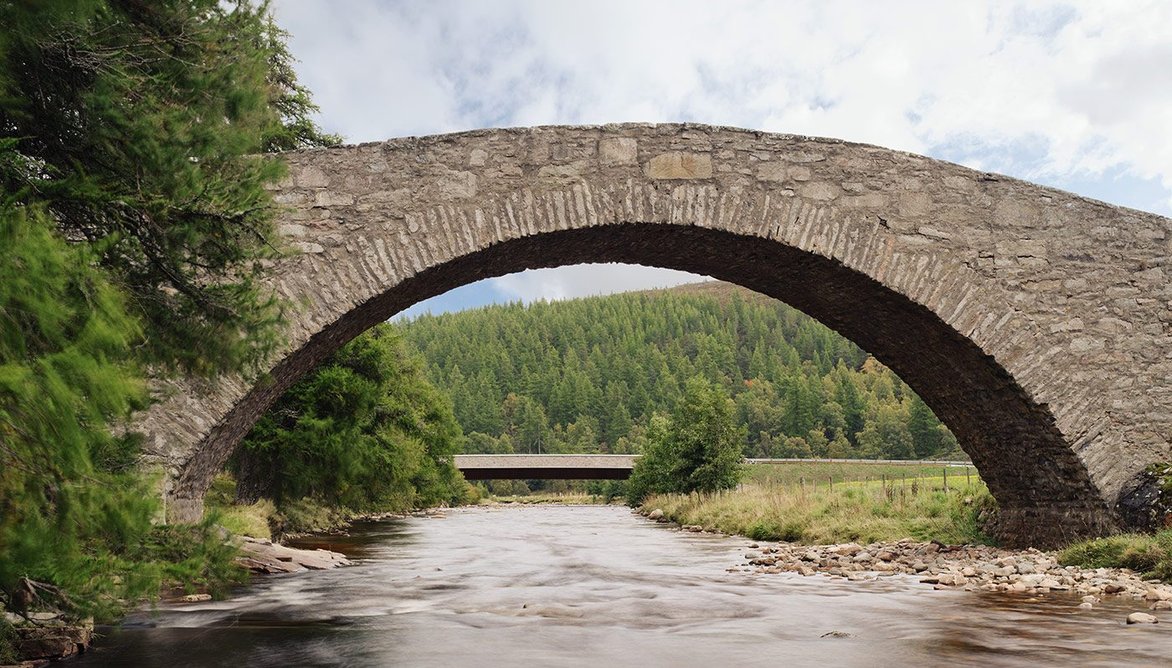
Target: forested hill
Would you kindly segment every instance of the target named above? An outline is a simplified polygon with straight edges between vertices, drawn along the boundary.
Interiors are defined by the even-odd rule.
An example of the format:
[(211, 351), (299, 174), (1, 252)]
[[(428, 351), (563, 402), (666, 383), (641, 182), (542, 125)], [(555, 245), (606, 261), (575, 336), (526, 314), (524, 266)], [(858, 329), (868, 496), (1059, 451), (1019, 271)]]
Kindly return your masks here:
[(430, 380), (451, 394), (457, 419), (467, 436), (466, 452), (638, 452), (646, 424), (654, 413), (669, 411), (689, 378), (699, 375), (719, 383), (735, 401), (747, 435), (745, 450), (747, 456), (796, 457), (802, 456), (920, 458), (954, 452), (957, 443), (926, 406), (898, 377), (848, 340), (786, 304), (723, 282), (705, 282), (668, 289), (546, 303), (497, 305), (456, 313), (423, 316), (398, 324), (407, 339), (422, 353)]

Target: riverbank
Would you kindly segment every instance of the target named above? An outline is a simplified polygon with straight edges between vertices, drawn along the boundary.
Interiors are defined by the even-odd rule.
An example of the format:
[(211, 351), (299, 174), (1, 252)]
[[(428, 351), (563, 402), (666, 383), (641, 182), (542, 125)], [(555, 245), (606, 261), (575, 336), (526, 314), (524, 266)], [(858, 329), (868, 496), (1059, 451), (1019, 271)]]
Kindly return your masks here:
[(853, 543), (813, 546), (780, 543), (767, 545), (752, 544), (741, 570), (764, 574), (795, 573), (807, 576), (822, 574), (852, 580), (862, 580), (894, 575), (911, 575), (937, 589), (958, 589), (966, 591), (1009, 592), (1036, 596), (1063, 593), (1078, 597), (1077, 606), (1088, 610), (1107, 596), (1143, 601), (1148, 609), (1157, 611), (1172, 610), (1172, 585), (1144, 579), (1142, 575), (1128, 569), (1063, 566), (1058, 553), (1036, 550), (1009, 550), (983, 545), (944, 545), (936, 542), (900, 541), (865, 544)]
[(483, 498), (479, 501), (479, 505), (491, 505), (495, 504), (510, 505), (605, 505), (621, 503), (621, 500), (595, 494), (566, 492), (568, 493), (534, 493), (526, 495), (494, 495)]
[[(767, 575), (785, 573), (859, 581), (898, 575), (917, 577), (919, 582), (939, 590), (949, 589), (1020, 594), (1032, 597), (1052, 595), (1066, 596), (1074, 607), (1084, 610), (1092, 609), (1106, 598), (1137, 601), (1137, 610), (1127, 617), (1126, 623), (1158, 623), (1160, 614), (1170, 616), (1172, 612), (1172, 586), (1125, 568), (1087, 568), (1063, 564), (1062, 553), (1034, 549), (1012, 550), (981, 544), (948, 544), (938, 541), (921, 541), (905, 538), (863, 544), (854, 542), (814, 545), (780, 541), (770, 544), (750, 543), (742, 565), (728, 568), (728, 572), (744, 572)], [(634, 511), (653, 521), (666, 524), (673, 522), (662, 509), (644, 507)], [(679, 530), (683, 532), (729, 534), (699, 524), (679, 524)]]
[(682, 525), (699, 525), (725, 534), (745, 536), (757, 540), (821, 544), (888, 541), (910, 538), (926, 541), (987, 544), (992, 542), (982, 529), (994, 511), (995, 503), (983, 483), (974, 477), (966, 480), (963, 474), (947, 481), (944, 477), (918, 477), (903, 479), (859, 479), (832, 483), (823, 478), (820, 485), (813, 481), (778, 483), (746, 483), (736, 489), (712, 494), (664, 494), (648, 496), (641, 506), (646, 514), (658, 508), (666, 519)]

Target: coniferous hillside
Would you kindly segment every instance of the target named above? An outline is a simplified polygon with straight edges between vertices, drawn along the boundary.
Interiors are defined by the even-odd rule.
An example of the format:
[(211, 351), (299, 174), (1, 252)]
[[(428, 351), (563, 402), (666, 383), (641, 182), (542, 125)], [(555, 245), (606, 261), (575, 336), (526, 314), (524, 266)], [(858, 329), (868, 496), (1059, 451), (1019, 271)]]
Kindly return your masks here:
[(430, 381), (451, 393), (457, 419), (466, 435), (465, 452), (639, 452), (648, 419), (656, 412), (668, 412), (692, 376), (702, 376), (724, 386), (737, 403), (739, 421), (748, 428), (744, 454), (753, 457), (810, 457), (925, 458), (956, 452), (956, 439), (896, 375), (849, 341), (788, 305), (729, 284), (708, 282), (669, 289), (547, 303), (498, 305), (457, 313), (421, 317), (399, 325), (406, 339), (421, 351)]

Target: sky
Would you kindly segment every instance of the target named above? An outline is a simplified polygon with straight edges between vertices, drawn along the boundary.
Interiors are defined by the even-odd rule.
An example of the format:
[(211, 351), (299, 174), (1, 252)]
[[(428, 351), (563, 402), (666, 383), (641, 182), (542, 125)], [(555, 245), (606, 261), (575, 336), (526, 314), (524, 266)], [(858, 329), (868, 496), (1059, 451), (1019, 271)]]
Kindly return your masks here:
[[(1121, 205), (1172, 216), (1172, 1), (983, 2), (689, 1), (433, 0), (427, 3), (380, 0), (276, 0), (273, 13), (286, 32), (300, 79), (314, 93), (320, 125), (353, 143), (491, 127), (624, 122), (696, 122), (843, 139), (917, 153), (1032, 181)], [(671, 285), (699, 279), (691, 274), (631, 265), (582, 265), (524, 272), (466, 286), (413, 307), (407, 314), (444, 311), (503, 301), (555, 299)]]

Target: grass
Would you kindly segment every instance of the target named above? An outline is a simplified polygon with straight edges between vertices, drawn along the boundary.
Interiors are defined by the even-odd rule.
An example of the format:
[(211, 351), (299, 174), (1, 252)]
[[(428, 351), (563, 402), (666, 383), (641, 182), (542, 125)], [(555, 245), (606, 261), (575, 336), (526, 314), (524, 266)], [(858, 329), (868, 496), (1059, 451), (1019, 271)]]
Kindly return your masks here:
[(232, 534), (267, 539), (272, 539), (272, 528), (278, 510), (270, 499), (262, 499), (251, 505), (238, 505), (234, 503), (236, 482), (229, 474), (221, 473), (214, 478), (205, 499), (205, 518), (225, 528)]
[(1089, 568), (1127, 568), (1141, 573), (1147, 578), (1156, 578), (1166, 581), (1172, 581), (1172, 529), (1167, 529), (1153, 535), (1143, 534), (1123, 534), (1073, 543), (1059, 554), (1059, 564)]
[(771, 464), (754, 464), (746, 466), (745, 484), (770, 484), (820, 486), (848, 482), (886, 481), (896, 484), (908, 484), (916, 478), (942, 478), (946, 470), (950, 485), (963, 481), (973, 481), (979, 479), (974, 467), (968, 466), (875, 463), (864, 461), (849, 462), (791, 462)]
[(608, 502), (605, 496), (595, 495), (584, 492), (568, 492), (540, 493), (522, 495), (488, 496), (483, 502), (491, 503), (516, 504), (551, 504), (574, 505), (604, 505)]
[(941, 467), (919, 467), (914, 473), (934, 472), (936, 477), (914, 476), (909, 466), (888, 474), (891, 465), (796, 463), (761, 467), (775, 470), (755, 472), (751, 466), (748, 478), (738, 489), (715, 494), (653, 495), (644, 500), (643, 509), (661, 508), (667, 518), (681, 524), (694, 524), (732, 534), (740, 534), (756, 540), (781, 540), (811, 544), (890, 541), (908, 538), (955, 543), (991, 543), (991, 539), (980, 530), (979, 511), (996, 505), (982, 482), (971, 472), (967, 482), (963, 470), (949, 471), (947, 490)]

